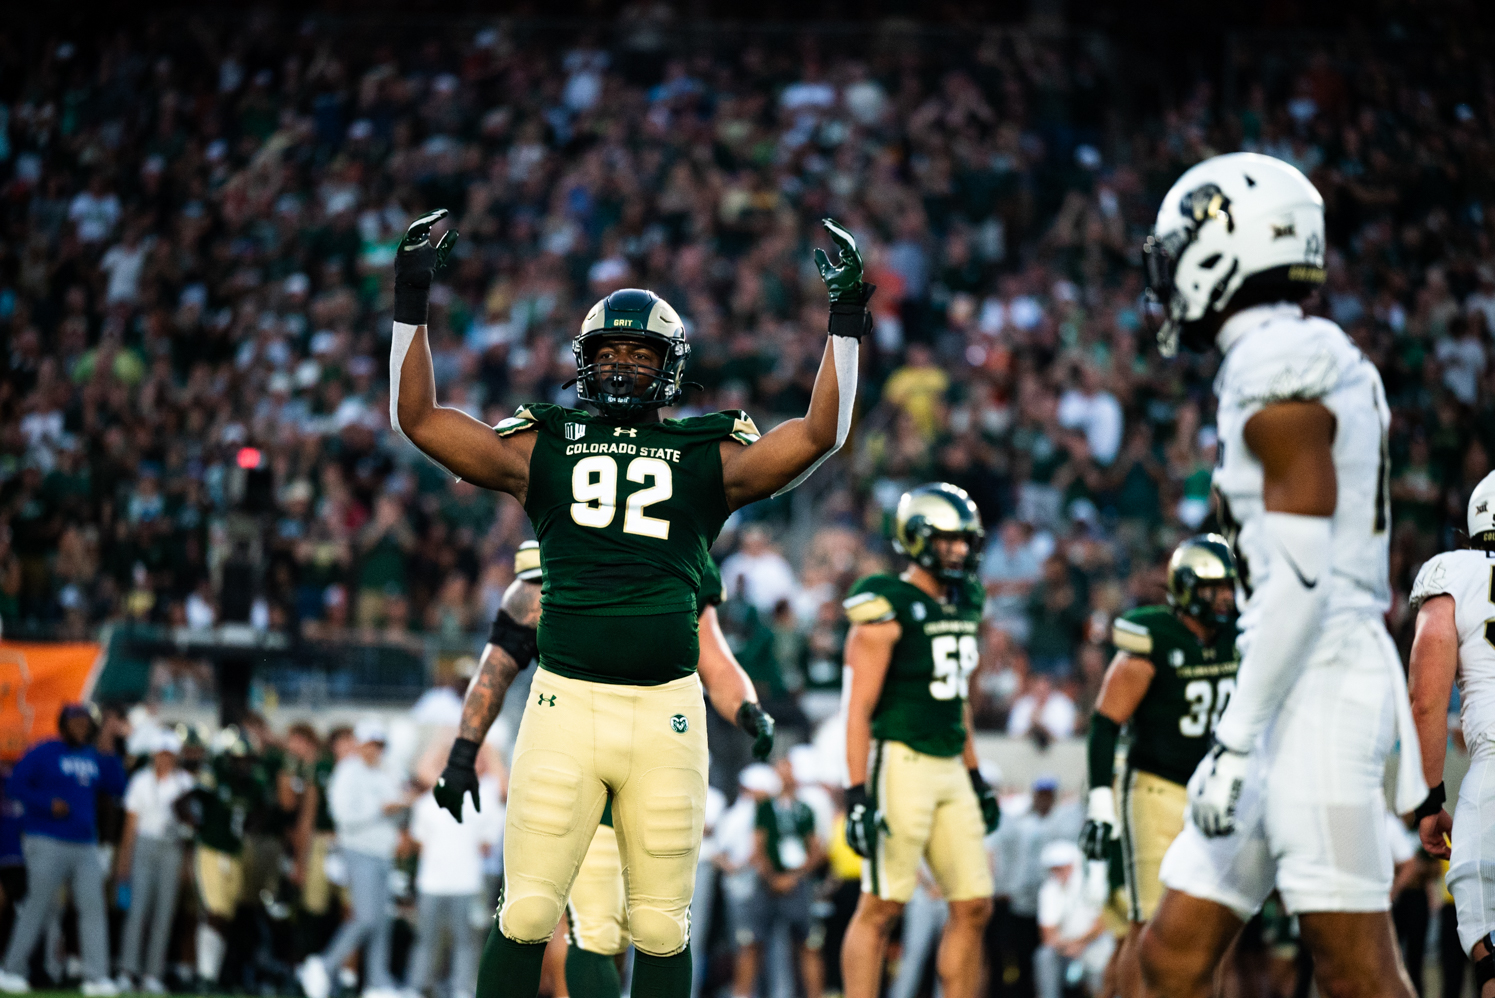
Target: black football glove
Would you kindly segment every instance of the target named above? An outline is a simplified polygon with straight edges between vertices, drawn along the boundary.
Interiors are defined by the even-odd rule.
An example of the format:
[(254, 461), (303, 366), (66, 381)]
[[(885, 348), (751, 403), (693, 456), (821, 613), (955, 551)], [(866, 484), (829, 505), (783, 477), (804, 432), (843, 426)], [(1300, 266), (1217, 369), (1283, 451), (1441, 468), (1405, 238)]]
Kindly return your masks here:
[(459, 737), (452, 747), (447, 764), (433, 790), (433, 795), (438, 805), (446, 809), (461, 823), (464, 797), (470, 793), (476, 811), (480, 811), (479, 786), (475, 766), (479, 743)]
[(394, 322), (420, 326), (427, 322), (429, 292), (435, 272), (445, 265), (459, 237), (455, 230), (448, 230), (437, 244), (432, 245), (429, 237), (433, 225), (448, 215), (447, 209), (438, 209), (413, 220), (397, 250), (394, 263), (395, 286)]
[(827, 217), (821, 221), (839, 250), (838, 265), (833, 266), (825, 252), (817, 247), (814, 252), (815, 262), (828, 291), (830, 302), (829, 334), (859, 339), (872, 329), (872, 321), (867, 305), (876, 287), (863, 281), (864, 265), (854, 238), (851, 233)]
[(1000, 824), (1001, 810), (998, 798), (977, 768), (973, 768), (968, 771), (972, 787), (976, 794), (981, 811), (986, 835), (996, 831)]
[(768, 759), (773, 748), (776, 726), (774, 718), (762, 709), (758, 703), (751, 701), (744, 701), (738, 711), (736, 720), (739, 728), (754, 739), (752, 749), (753, 758), (761, 762)]
[(847, 814), (845, 828), (845, 835), (848, 846), (862, 858), (871, 858), (875, 854), (879, 834), (887, 830), (886, 822), (870, 800), (867, 794), (865, 784), (859, 784), (847, 789), (845, 794)]

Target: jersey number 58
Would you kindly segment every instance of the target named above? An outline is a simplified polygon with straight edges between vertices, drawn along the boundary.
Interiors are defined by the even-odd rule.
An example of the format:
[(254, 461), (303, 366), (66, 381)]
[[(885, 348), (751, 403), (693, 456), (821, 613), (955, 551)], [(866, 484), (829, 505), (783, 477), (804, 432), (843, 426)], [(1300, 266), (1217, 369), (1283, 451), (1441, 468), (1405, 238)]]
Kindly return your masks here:
[(929, 686), (931, 697), (937, 700), (948, 700), (968, 697), (969, 678), (979, 663), (979, 650), (977, 640), (973, 635), (938, 635), (931, 640), (934, 679)]

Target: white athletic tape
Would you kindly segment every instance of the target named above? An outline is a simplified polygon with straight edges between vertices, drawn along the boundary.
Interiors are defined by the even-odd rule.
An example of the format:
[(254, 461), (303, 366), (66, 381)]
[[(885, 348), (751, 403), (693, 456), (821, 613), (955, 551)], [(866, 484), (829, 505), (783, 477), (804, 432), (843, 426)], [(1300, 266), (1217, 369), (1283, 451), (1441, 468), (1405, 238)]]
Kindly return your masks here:
[(842, 447), (848, 437), (855, 404), (857, 379), (859, 363), (859, 340), (851, 337), (831, 336), (833, 364), (837, 379), (838, 399), (838, 412), (836, 436), (834, 445), (791, 482), (773, 494), (775, 498), (795, 488), (809, 477), (821, 464)]

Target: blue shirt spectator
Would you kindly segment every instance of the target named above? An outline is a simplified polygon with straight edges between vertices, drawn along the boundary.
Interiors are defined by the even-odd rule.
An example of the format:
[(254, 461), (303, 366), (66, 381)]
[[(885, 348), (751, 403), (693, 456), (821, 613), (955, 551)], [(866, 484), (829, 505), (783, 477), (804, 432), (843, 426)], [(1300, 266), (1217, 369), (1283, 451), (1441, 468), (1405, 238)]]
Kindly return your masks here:
[(97, 840), (97, 795), (102, 792), (117, 798), (122, 796), (126, 786), (126, 775), (118, 758), (99, 753), (91, 744), (73, 744), (62, 739), (52, 739), (33, 746), (14, 767), (7, 786), (7, 795), (24, 806), (22, 829), (25, 835), (36, 835), (77, 843), (91, 843)]

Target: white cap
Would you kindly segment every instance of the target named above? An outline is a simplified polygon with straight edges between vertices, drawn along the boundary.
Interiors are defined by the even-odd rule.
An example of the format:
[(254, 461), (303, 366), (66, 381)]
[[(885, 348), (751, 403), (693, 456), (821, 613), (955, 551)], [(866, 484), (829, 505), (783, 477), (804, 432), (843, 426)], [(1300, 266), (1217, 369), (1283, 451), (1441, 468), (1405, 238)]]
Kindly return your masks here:
[(1492, 472), (1480, 481), (1471, 494), (1467, 510), (1467, 522), (1468, 532), (1471, 542), (1495, 543), (1495, 472)]
[(182, 747), (182, 741), (175, 731), (164, 727), (157, 732), (152, 744), (152, 753), (158, 753), (165, 752), (179, 755)]
[(782, 780), (772, 767), (765, 763), (756, 763), (745, 766), (739, 775), (739, 784), (743, 789), (775, 796), (782, 792), (783, 787)]
[(360, 744), (375, 742), (383, 744), (388, 742), (385, 726), (382, 721), (375, 717), (367, 717), (358, 721), (355, 725), (353, 733), (355, 741)]
[(1074, 843), (1067, 840), (1057, 840), (1049, 843), (1042, 849), (1040, 857), (1041, 865), (1046, 869), (1077, 865), (1080, 861), (1081, 855), (1079, 849)]
[(789, 749), (787, 754), (794, 780), (800, 784), (816, 784), (826, 782), (819, 753), (811, 744), (800, 744)]

